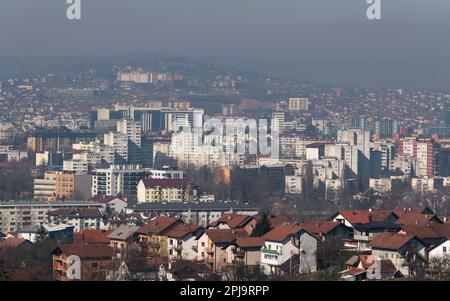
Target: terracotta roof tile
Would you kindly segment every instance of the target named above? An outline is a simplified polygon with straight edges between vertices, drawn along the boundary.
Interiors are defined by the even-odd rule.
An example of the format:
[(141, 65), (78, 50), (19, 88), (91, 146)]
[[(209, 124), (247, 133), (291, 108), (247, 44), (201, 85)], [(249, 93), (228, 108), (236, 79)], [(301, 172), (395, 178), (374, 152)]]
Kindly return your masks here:
[(62, 251), (66, 256), (75, 255), (79, 256), (82, 259), (96, 258), (103, 257), (108, 258), (112, 258), (113, 254), (113, 249), (107, 245), (103, 244), (62, 244), (57, 246), (57, 249), (52, 253), (57, 254), (59, 253), (58, 249)]
[(181, 220), (174, 217), (168, 216), (158, 216), (154, 218), (149, 222), (149, 223), (138, 229), (137, 233), (140, 234), (153, 234), (157, 235), (162, 234), (178, 224), (183, 223)]
[(260, 237), (241, 237), (236, 240), (236, 244), (238, 247), (245, 248), (252, 248), (263, 247), (265, 242), (264, 238)]
[(206, 234), (211, 240), (214, 244), (216, 244), (231, 243), (235, 241), (240, 237), (248, 237), (248, 233), (245, 230), (241, 229), (207, 229), (205, 232)]
[(369, 244), (373, 249), (396, 250), (400, 249), (403, 246), (410, 241), (416, 237), (413, 235), (406, 234), (390, 233), (386, 232), (379, 235), (375, 237), (373, 241)]

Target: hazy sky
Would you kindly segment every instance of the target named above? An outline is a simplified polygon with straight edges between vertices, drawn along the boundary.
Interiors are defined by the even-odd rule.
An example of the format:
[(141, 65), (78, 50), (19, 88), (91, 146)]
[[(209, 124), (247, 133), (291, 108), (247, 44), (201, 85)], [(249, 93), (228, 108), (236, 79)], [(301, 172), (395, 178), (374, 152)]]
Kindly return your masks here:
[(125, 53), (166, 53), (187, 56), (210, 56), (276, 58), (382, 58), (448, 59), (450, 51), (450, 0), (382, 0), (382, 21), (370, 21), (366, 18), (367, 0), (82, 0), (82, 21), (67, 21), (65, 12), (67, 7), (66, 0), (0, 0), (0, 54), (31, 55)]

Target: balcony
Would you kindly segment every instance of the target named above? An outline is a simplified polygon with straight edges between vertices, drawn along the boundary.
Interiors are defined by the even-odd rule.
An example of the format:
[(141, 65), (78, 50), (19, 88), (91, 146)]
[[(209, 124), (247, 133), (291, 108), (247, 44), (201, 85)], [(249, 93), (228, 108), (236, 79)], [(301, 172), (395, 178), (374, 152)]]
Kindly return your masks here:
[(281, 251), (277, 250), (273, 250), (269, 249), (263, 247), (261, 250), (261, 253), (264, 253), (276, 255), (282, 255)]

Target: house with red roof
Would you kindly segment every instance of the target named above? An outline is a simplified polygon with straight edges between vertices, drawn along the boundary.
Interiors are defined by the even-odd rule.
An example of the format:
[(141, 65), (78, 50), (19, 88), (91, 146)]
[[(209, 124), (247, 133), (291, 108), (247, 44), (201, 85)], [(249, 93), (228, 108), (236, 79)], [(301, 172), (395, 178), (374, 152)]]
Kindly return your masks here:
[(265, 242), (264, 238), (260, 237), (238, 237), (234, 243), (227, 247), (227, 251), (232, 258), (232, 262), (237, 265), (250, 266), (259, 266), (261, 261), (261, 248), (264, 247)]
[(186, 178), (176, 179), (152, 179), (144, 179), (140, 180), (137, 186), (137, 195), (138, 203), (159, 202), (177, 202), (192, 201), (197, 199), (199, 195), (199, 187), (190, 183)]
[(153, 218), (145, 225), (139, 228), (136, 232), (138, 236), (140, 245), (143, 251), (148, 253), (150, 255), (157, 255), (159, 256), (168, 257), (168, 238), (167, 233), (172, 229), (178, 225), (183, 223), (183, 221), (177, 218), (171, 216), (167, 216), (161, 215)]
[(354, 225), (359, 224), (365, 224), (371, 222), (380, 222), (393, 223), (399, 218), (396, 214), (390, 210), (375, 210), (370, 209), (366, 210), (342, 210), (336, 213), (332, 216), (329, 219), (335, 222), (339, 222), (344, 223), (347, 227), (354, 228)]
[(300, 225), (291, 223), (293, 224), (283, 224), (275, 227), (268, 232), (263, 236), (265, 243), (261, 251), (261, 266), (264, 273), (268, 275), (272, 274), (299, 273), (315, 272), (317, 268), (317, 247), (319, 238)]
[(208, 228), (213, 229), (244, 229), (250, 236), (253, 231), (257, 223), (257, 221), (253, 216), (247, 215), (236, 214), (224, 213), (221, 217), (216, 220), (208, 225)]
[(167, 237), (168, 248), (168, 254), (169, 260), (197, 260), (198, 244), (198, 239), (204, 232), (204, 228), (198, 225), (177, 224), (176, 226), (171, 229), (166, 233)]
[(376, 256), (382, 259), (387, 259), (391, 260), (393, 264), (403, 275), (408, 276), (414, 272), (409, 267), (410, 263), (426, 261), (426, 244), (421, 240), (415, 236), (410, 234), (390, 233), (386, 232), (379, 235), (369, 244), (372, 250), (372, 255)]
[(335, 241), (341, 243), (346, 240), (352, 239), (352, 233), (351, 229), (344, 224), (340, 222), (328, 221), (317, 221), (311, 220), (299, 225), (301, 226), (318, 237), (323, 241)]
[(239, 237), (247, 237), (250, 235), (243, 229), (240, 228), (236, 229), (207, 229), (198, 239), (198, 246), (197, 259), (205, 262), (211, 265), (214, 271), (218, 271), (232, 264), (234, 259), (230, 252), (229, 246), (233, 244)]
[[(84, 281), (104, 280), (106, 276), (106, 270), (109, 264), (111, 263), (113, 255), (113, 249), (106, 244), (60, 244), (52, 251), (53, 259), (53, 276), (54, 280), (61, 281), (79, 280)], [(74, 261), (74, 257), (80, 260), (78, 261)]]

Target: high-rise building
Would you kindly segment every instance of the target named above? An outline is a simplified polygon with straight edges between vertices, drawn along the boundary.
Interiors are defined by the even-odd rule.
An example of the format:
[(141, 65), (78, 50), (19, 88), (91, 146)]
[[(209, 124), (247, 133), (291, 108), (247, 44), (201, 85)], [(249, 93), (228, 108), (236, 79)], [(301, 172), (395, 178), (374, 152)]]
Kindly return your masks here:
[(305, 111), (309, 110), (309, 99), (307, 98), (289, 98), (289, 103), (288, 107), (289, 111)]
[(440, 164), (440, 145), (434, 141), (429, 139), (425, 140), (418, 140), (415, 138), (408, 137), (400, 140), (399, 147), (399, 152), (401, 155), (405, 155), (415, 159), (416, 163), (415, 175), (419, 177), (438, 175), (440, 171), (439, 162)]
[(101, 195), (112, 195), (137, 196), (137, 185), (140, 180), (148, 177), (149, 173), (142, 169), (140, 165), (112, 165), (108, 168), (98, 169), (92, 171), (92, 196)]

